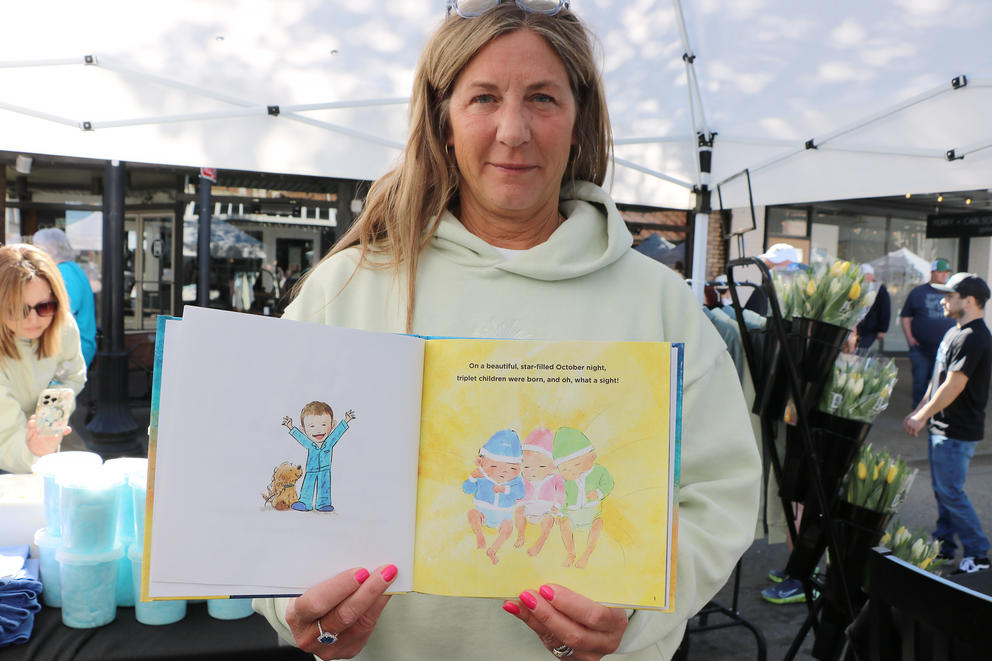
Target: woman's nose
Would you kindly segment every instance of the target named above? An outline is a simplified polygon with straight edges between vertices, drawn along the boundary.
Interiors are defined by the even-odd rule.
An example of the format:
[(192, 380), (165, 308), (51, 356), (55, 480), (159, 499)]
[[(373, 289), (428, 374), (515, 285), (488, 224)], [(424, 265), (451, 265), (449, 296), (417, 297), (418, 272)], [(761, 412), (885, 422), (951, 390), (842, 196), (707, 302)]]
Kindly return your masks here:
[(500, 142), (510, 147), (518, 147), (530, 140), (530, 124), (527, 110), (522, 104), (510, 102), (504, 104), (499, 116), (499, 124), (497, 137)]

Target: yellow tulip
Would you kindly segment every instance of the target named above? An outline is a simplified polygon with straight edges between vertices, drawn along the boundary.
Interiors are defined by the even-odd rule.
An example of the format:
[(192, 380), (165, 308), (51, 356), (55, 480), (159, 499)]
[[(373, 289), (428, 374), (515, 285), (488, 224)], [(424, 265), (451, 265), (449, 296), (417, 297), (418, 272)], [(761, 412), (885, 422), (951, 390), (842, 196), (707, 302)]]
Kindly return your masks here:
[(888, 472), (886, 476), (886, 481), (888, 484), (892, 484), (897, 474), (897, 466), (895, 463), (891, 463)]
[(833, 263), (829, 271), (830, 276), (834, 277), (838, 277), (845, 272), (844, 263), (838, 261)]
[(867, 468), (864, 462), (859, 461), (857, 470), (858, 478), (862, 480), (866, 479), (867, 475)]
[(889, 547), (891, 538), (890, 532), (886, 532), (881, 538), (879, 543), (883, 546)]
[(919, 565), (920, 568), (925, 570), (931, 564), (932, 558), (928, 557), (925, 557)]
[(884, 463), (880, 462), (875, 466), (873, 473), (873, 480), (876, 481), (878, 480), (881, 469)]
[(856, 300), (860, 297), (861, 293), (861, 288), (860, 283), (856, 282), (852, 285), (847, 297), (851, 300)]
[(805, 292), (807, 296), (812, 297), (816, 290), (816, 282), (811, 279), (807, 284)]

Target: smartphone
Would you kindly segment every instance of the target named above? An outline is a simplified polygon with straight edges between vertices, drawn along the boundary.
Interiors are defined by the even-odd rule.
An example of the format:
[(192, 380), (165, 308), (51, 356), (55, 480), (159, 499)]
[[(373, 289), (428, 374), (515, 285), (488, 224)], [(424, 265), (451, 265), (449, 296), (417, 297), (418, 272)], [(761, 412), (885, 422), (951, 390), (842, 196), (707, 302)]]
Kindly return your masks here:
[(74, 393), (71, 388), (63, 387), (51, 387), (43, 390), (39, 396), (35, 413), (36, 417), (36, 428), (38, 436), (51, 436), (62, 435), (67, 425), (74, 406)]

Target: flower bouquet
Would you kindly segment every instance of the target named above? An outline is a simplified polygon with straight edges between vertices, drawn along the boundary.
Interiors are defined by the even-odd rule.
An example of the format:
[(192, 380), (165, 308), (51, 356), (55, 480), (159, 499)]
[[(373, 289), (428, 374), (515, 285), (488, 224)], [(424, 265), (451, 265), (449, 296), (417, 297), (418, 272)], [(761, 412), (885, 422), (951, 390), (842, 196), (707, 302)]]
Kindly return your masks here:
[(886, 532), (881, 538), (879, 543), (890, 549), (893, 555), (900, 559), (932, 573), (937, 573), (940, 568), (946, 561), (938, 557), (940, 550), (940, 542), (934, 539), (930, 539), (930, 535), (923, 528), (911, 532), (897, 520), (892, 526), (895, 530)]
[(773, 276), (777, 295), (782, 303), (783, 317), (792, 319), (792, 324), (800, 338), (799, 366), (801, 379), (806, 385), (802, 404), (806, 410), (812, 408), (819, 397), (821, 385), (844, 343), (849, 331), (864, 310), (873, 303), (875, 295), (864, 284), (860, 268), (847, 261), (838, 260), (829, 265), (823, 264), (797, 274), (784, 276), (776, 272)]
[(819, 410), (843, 419), (871, 423), (877, 415), (887, 408), (898, 374), (897, 369), (893, 360), (842, 354), (837, 359), (825, 385), (819, 404)]

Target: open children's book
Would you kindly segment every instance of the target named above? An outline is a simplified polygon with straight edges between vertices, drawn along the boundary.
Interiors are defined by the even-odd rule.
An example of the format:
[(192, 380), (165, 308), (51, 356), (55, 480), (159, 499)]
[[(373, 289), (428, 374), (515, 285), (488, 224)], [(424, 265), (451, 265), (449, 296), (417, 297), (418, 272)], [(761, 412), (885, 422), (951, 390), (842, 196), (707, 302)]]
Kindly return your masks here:
[(539, 583), (557, 582), (608, 605), (671, 610), (674, 606), (683, 346), (659, 342), (601, 342), (432, 338), (355, 330), (186, 306), (183, 319), (159, 318), (150, 438), (143, 594), (148, 598), (204, 598), (214, 596), (295, 595), (345, 569), (393, 563), (400, 569), (391, 589), (454, 596), (510, 598)]

